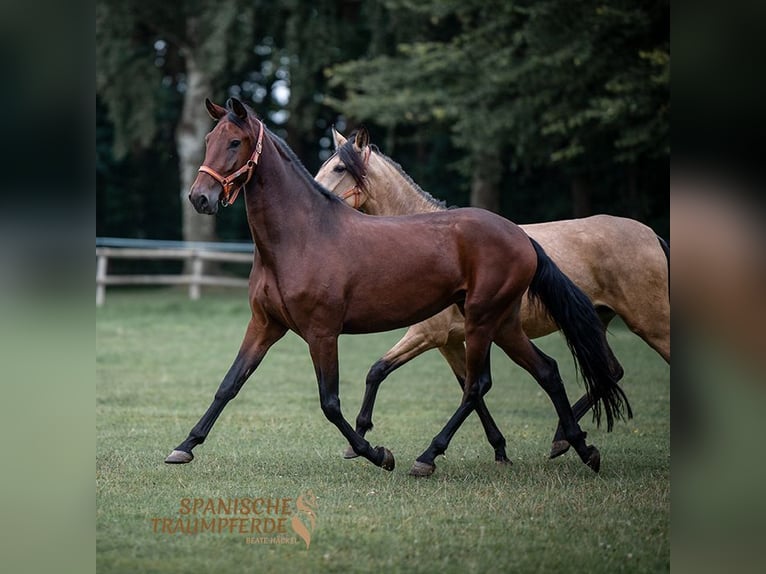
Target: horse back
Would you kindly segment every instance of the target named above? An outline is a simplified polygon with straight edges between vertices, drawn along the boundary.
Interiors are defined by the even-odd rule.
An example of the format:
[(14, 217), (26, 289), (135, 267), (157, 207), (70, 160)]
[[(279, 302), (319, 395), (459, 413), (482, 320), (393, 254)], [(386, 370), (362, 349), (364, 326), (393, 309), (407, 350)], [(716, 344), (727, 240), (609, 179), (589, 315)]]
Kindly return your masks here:
[[(367, 216), (351, 210), (344, 210), (348, 217), (323, 241), (315, 240), (310, 247), (313, 251), (302, 256), (278, 281), (284, 309), (298, 324), (296, 317), (323, 317), (323, 321), (334, 324), (340, 332), (355, 333), (388, 330), (410, 325), (427, 318), (452, 304), (462, 302), (472, 293), (482, 300), (502, 297), (513, 284), (524, 283), (523, 292), (535, 269), (536, 257), (528, 238), (522, 230), (502, 217), (480, 209), (465, 208), (443, 212), (394, 217)], [(307, 274), (311, 276), (310, 282), (298, 278)], [(518, 264), (521, 272), (512, 272)]]

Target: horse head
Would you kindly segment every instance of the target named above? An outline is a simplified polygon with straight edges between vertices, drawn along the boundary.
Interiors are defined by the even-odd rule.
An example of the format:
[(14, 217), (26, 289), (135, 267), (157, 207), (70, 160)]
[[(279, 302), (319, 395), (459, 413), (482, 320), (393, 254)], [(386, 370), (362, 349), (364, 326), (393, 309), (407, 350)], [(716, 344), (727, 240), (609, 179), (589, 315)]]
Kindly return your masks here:
[(315, 178), (320, 184), (342, 199), (353, 208), (358, 209), (363, 205), (368, 198), (367, 191), (367, 168), (371, 151), (368, 131), (363, 127), (357, 130), (350, 141), (332, 127), (332, 131), (336, 152), (321, 167)]
[(250, 180), (262, 150), (263, 124), (252, 116), (246, 106), (236, 98), (229, 98), (225, 108), (205, 99), (205, 105), (209, 114), (218, 123), (206, 137), (206, 150), (203, 163), (190, 190), (189, 199), (199, 213), (213, 214), (217, 212), (219, 203), (225, 207), (233, 203), (238, 193)]

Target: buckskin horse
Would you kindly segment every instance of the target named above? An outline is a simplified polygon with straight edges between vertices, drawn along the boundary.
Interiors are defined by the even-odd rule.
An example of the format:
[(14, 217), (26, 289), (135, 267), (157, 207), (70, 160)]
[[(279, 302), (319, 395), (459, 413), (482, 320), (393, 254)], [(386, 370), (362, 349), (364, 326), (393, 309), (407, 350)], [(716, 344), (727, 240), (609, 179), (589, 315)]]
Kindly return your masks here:
[[(585, 218), (519, 226), (541, 245), (561, 269), (589, 298), (595, 306), (605, 329), (615, 316), (620, 316), (627, 326), (669, 363), (670, 359), (670, 307), (668, 283), (669, 246), (646, 225), (631, 219), (606, 215), (598, 215)], [(314, 179), (351, 205), (371, 215), (401, 215), (445, 211), (447, 206), (420, 188), (400, 166), (371, 143), (367, 131), (362, 127), (348, 140), (333, 128), (335, 152), (321, 167)], [(379, 385), (395, 370), (430, 349), (438, 349), (461, 384), (466, 377), (463, 316), (454, 305), (434, 316), (409, 328), (401, 340), (373, 365), (368, 372), (363, 402), (356, 420), (356, 431), (363, 436), (373, 428), (372, 415)], [(526, 295), (522, 300), (521, 319), (524, 332), (532, 339), (557, 331), (558, 327), (544, 308), (530, 303)], [(505, 460), (503, 436), (481, 399), (477, 406), (477, 412), (498, 461)], [(560, 424), (552, 442), (550, 458), (566, 453), (569, 447)], [(591, 407), (586, 394), (572, 408), (578, 421)], [(349, 447), (344, 454), (347, 459), (357, 456)]]
[(343, 417), (339, 397), (338, 336), (343, 333), (379, 332), (414, 324), (455, 303), (465, 315), (466, 377), (462, 400), (450, 419), (409, 471), (417, 477), (433, 474), (435, 457), (445, 452), (453, 435), (491, 386), (489, 351), (493, 341), (512, 359), (529, 372), (550, 396), (570, 444), (589, 468), (599, 471), (600, 455), (575, 420), (555, 361), (538, 350), (523, 332), (520, 318), (521, 298), (527, 289), (540, 299), (561, 326), (577, 358), (587, 390), (596, 402), (593, 416), (600, 422), (603, 409), (610, 430), (615, 418), (631, 417), (630, 403), (617, 383), (619, 373), (590, 300), (561, 273), (540, 247), (516, 225), (488, 211), (471, 208), (402, 217), (372, 217), (354, 210), (314, 181), (287, 145), (263, 125), (250, 108), (230, 97), (225, 108), (206, 100), (206, 109), (218, 123), (206, 137), (205, 159), (188, 195), (197, 212), (214, 215), (220, 206), (231, 205), (242, 189), (249, 225), (256, 249), (250, 279), (249, 299), (252, 315), (238, 353), (215, 394), (213, 402), (183, 442), (166, 457), (166, 463), (190, 463), (193, 448), (204, 442), (220, 413), (259, 365), (269, 348), (290, 329), (307, 342), (317, 378), (321, 409), (359, 455), (387, 470), (394, 470), (394, 456), (385, 446), (372, 447)]

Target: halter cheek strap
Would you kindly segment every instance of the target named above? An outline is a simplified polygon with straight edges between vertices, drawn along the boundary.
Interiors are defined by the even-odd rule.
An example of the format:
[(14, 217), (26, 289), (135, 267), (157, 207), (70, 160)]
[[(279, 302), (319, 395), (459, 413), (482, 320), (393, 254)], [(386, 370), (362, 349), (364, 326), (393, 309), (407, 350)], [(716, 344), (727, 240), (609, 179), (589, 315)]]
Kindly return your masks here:
[[(210, 167), (203, 165), (199, 167), (198, 172), (204, 172), (212, 177), (222, 186), (224, 196), (221, 201), (221, 204), (226, 207), (232, 204), (236, 199), (241, 189), (245, 187), (252, 177), (253, 172), (255, 167), (258, 163), (262, 150), (262, 144), (264, 128), (263, 123), (259, 121), (259, 131), (256, 143), (251, 156), (243, 166), (229, 176), (225, 177)], [(247, 173), (247, 177), (241, 185), (237, 185), (235, 182), (243, 173)]]
[(340, 198), (345, 201), (349, 198), (353, 198), (353, 203), (349, 205), (351, 205), (354, 209), (358, 209), (362, 203), (362, 193), (358, 185), (355, 185), (340, 195)]

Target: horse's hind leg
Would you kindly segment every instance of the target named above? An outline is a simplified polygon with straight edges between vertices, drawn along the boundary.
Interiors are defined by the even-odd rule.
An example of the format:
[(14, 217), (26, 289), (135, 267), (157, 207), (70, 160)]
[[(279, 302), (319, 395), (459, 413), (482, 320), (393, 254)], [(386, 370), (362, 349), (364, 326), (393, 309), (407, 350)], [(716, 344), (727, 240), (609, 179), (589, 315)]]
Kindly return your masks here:
[[(566, 440), (563, 427), (559, 421), (552, 443), (549, 457), (552, 459), (564, 454), (570, 449), (570, 443)], [(572, 407), (575, 418), (578, 422), (591, 408), (594, 404), (586, 392)], [(612, 309), (605, 307), (597, 307), (596, 310), (601, 321), (604, 327), (604, 333), (606, 336), (606, 330), (610, 321), (617, 315)], [(606, 350), (615, 367), (615, 371), (619, 373), (616, 378), (617, 381), (621, 380), (624, 373), (621, 366), (613, 354), (611, 347), (607, 346)]]
[(496, 337), (495, 341), (511, 359), (530, 373), (549, 396), (555, 408), (564, 431), (565, 438), (573, 446), (583, 462), (598, 473), (600, 466), (600, 452), (593, 446), (588, 446), (585, 441), (586, 433), (582, 431), (578, 424), (571, 407), (555, 360), (541, 352), (520, 329), (506, 328)]
[(492, 325), (485, 325), (473, 329), (466, 319), (466, 378), (462, 402), (458, 408), (441, 431), (436, 435), (429, 446), (416, 460), (411, 470), (410, 475), (419, 477), (431, 475), (435, 469), (435, 458), (439, 455), (444, 453), (455, 434), (465, 420), (475, 408), (479, 398), (488, 392), (492, 384), (490, 368), (490, 348), (492, 340)]
[[(462, 331), (457, 335), (449, 333), (450, 315), (445, 312), (428, 320), (412, 326), (398, 343), (371, 367), (366, 380), (365, 394), (356, 422), (356, 431), (361, 437), (373, 428), (372, 414), (379, 386), (389, 374), (406, 363), (429, 350), (437, 348), (450, 366), (461, 388), (464, 389), (466, 372), (464, 337)], [(494, 450), (496, 463), (511, 464), (506, 452), (506, 441), (486, 406), (483, 399), (479, 399), (476, 409), (488, 440)], [(349, 459), (358, 457), (350, 444), (343, 453), (344, 458)]]
[(659, 243), (664, 256), (659, 256), (655, 251), (652, 257), (647, 256), (641, 263), (641, 272), (640, 281), (631, 282), (632, 289), (624, 289), (629, 296), (624, 296), (622, 300), (614, 301), (614, 308), (629, 328), (640, 337), (670, 365), (670, 308), (669, 285), (669, 246), (662, 238), (655, 236)]
[(642, 339), (653, 349), (669, 364), (671, 355), (670, 344), (670, 306), (663, 301), (657, 308), (649, 309), (632, 309), (628, 311), (618, 312), (628, 328)]
[[(639, 313), (620, 311), (619, 314), (628, 327), (658, 353), (666, 362), (670, 363), (670, 343), (669, 308), (665, 314), (665, 308), (654, 310), (643, 310)], [(550, 459), (555, 458), (567, 452), (570, 447), (564, 436), (563, 427), (559, 424), (551, 446)], [(576, 420), (580, 420), (591, 408), (593, 404), (587, 394), (581, 397), (572, 407)], [(622, 370), (616, 380), (622, 379)], [(611, 355), (611, 348), (607, 347), (608, 351)]]
[[(570, 449), (570, 444), (566, 439), (564, 430), (562, 424), (559, 422), (551, 447), (549, 458), (553, 459), (566, 453)], [(589, 397), (586, 393), (571, 407), (576, 421), (579, 421), (591, 408), (593, 404)]]
[(270, 321), (266, 317), (254, 314), (249, 324), (239, 352), (220, 385), (212, 403), (208, 409), (191, 431), (186, 440), (173, 450), (164, 462), (171, 464), (179, 464), (191, 462), (194, 458), (192, 452), (194, 447), (204, 442), (212, 427), (228, 402), (236, 396), (248, 378), (256, 369), (270, 347), (284, 335), (286, 330), (283, 326)]
[[(507, 457), (506, 448), (506, 440), (491, 415), (484, 401), (483, 397), (479, 397), (475, 409), (483, 427), (488, 441), (495, 451), (495, 461), (500, 464), (511, 464), (511, 460)], [(439, 350), (452, 369), (461, 388), (465, 390), (466, 359), (465, 348), (462, 337), (458, 339), (450, 339), (447, 344), (439, 348)]]
[[(616, 314), (620, 316), (630, 330), (641, 338), (669, 364), (670, 360), (670, 307), (666, 297), (661, 297), (644, 305), (637, 305), (633, 300), (612, 301)], [(560, 423), (552, 443), (550, 458), (554, 458), (567, 452), (569, 446), (564, 436)], [(592, 403), (585, 394), (573, 407), (574, 414), (578, 421), (590, 410)], [(600, 311), (599, 315), (604, 322), (604, 316)], [(646, 291), (651, 291), (649, 286)]]

